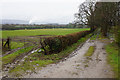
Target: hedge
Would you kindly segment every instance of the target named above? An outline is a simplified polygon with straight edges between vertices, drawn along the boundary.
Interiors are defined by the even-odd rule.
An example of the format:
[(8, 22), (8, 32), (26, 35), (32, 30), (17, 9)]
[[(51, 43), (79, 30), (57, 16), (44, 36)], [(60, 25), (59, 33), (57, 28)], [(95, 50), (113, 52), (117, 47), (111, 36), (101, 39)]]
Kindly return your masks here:
[(45, 38), (40, 41), (41, 44), (41, 48), (44, 49), (44, 53), (45, 55), (55, 53), (57, 53), (63, 50), (68, 46), (73, 45), (71, 44), (75, 43), (81, 38), (85, 36), (91, 32), (89, 31), (83, 31), (75, 33), (62, 36), (49, 37)]

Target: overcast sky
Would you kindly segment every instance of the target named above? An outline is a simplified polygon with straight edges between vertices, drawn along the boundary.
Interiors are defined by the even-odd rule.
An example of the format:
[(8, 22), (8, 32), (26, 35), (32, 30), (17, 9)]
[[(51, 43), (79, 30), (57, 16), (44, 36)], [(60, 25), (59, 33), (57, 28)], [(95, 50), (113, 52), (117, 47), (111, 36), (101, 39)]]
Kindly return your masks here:
[(78, 6), (84, 1), (86, 0), (2, 0), (2, 19), (12, 19), (23, 20), (27, 20), (31, 22), (29, 23), (38, 21), (40, 22), (47, 23), (62, 23), (60, 24), (68, 23), (74, 21), (74, 14), (78, 12)]

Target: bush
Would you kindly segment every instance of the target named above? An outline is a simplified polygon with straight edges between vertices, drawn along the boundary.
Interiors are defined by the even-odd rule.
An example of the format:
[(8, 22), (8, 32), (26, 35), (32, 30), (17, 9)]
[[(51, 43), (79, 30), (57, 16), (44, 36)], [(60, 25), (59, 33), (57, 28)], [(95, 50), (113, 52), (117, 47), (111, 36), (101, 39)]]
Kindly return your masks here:
[(41, 45), (45, 52), (45, 54), (48, 54), (57, 53), (63, 50), (68, 46), (73, 45), (71, 44), (75, 43), (81, 38), (85, 36), (91, 32), (89, 31), (80, 31), (82, 32), (78, 32), (76, 33), (70, 34), (63, 36), (62, 36), (48, 37), (44, 39), (45, 40), (41, 42), (42, 44)]

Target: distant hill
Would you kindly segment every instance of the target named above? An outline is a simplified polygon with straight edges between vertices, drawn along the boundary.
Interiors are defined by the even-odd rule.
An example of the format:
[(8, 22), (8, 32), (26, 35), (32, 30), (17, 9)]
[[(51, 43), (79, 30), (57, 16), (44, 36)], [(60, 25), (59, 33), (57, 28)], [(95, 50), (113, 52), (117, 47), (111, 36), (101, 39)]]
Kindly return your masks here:
[(29, 24), (29, 21), (19, 20), (6, 19), (2, 19), (2, 24)]

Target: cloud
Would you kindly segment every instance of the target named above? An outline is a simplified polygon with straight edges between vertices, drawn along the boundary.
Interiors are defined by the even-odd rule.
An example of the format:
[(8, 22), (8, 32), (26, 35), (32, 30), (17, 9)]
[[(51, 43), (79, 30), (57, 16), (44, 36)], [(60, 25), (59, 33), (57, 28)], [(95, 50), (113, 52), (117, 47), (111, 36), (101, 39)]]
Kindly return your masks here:
[(2, 3), (3, 3), (2, 8), (2, 12), (3, 16), (2, 14), (3, 19), (16, 19), (25, 20), (29, 20), (30, 23), (37, 21), (41, 22), (43, 21), (47, 22), (51, 22), (52, 20), (53, 24), (55, 22), (62, 23), (66, 23), (70, 22), (74, 20), (74, 14), (78, 12), (78, 6), (81, 5), (79, 4), (85, 0), (3, 0)]

